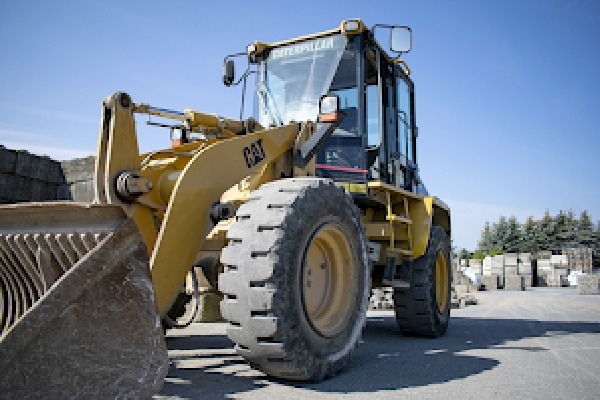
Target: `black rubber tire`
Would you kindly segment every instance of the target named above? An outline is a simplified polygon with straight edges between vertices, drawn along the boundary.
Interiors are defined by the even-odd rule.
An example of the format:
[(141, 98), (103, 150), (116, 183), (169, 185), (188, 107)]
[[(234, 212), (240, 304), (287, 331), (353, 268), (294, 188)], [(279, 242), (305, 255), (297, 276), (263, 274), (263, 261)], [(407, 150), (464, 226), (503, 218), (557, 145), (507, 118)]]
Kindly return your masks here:
[[(354, 349), (360, 341), (362, 330), (365, 324), (370, 290), (370, 274), (365, 235), (359, 212), (351, 197), (329, 180), (314, 178), (296, 178), (270, 182), (251, 194), (249, 201), (240, 207), (228, 232), (229, 244), (222, 251), (221, 261), (225, 270), (219, 277), (219, 290), (225, 295), (220, 307), (223, 317), (230, 322), (226, 333), (236, 345), (236, 350), (254, 367), (271, 376), (291, 380), (305, 380), (318, 381), (335, 374), (346, 366)], [(307, 318), (302, 297), (301, 281), (304, 253), (312, 235), (321, 227), (332, 222), (346, 235), (354, 261), (358, 265), (356, 279), (351, 279), (351, 290), (355, 291), (354, 302), (341, 332), (331, 337), (324, 337), (315, 330)]]
[[(393, 297), (397, 324), (403, 334), (409, 336), (438, 337), (444, 335), (447, 329), (450, 316), (451, 275), (450, 270), (450, 241), (444, 229), (434, 224), (431, 229), (429, 242), (425, 254), (412, 263), (412, 273), (410, 279), (410, 288), (395, 288)], [(438, 310), (435, 285), (436, 261), (438, 252), (443, 252), (446, 258), (448, 278), (447, 298), (445, 310)]]

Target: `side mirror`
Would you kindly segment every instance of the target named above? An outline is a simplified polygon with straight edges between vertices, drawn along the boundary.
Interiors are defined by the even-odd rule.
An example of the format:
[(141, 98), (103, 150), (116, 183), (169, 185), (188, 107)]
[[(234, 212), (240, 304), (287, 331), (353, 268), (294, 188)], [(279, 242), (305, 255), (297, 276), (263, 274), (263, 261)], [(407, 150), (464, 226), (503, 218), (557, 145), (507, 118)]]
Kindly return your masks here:
[(229, 59), (230, 60), (225, 60), (222, 71), (222, 77), (224, 85), (229, 87), (230, 86), (234, 83), (235, 77), (235, 68), (234, 61)]
[(406, 53), (411, 50), (412, 42), (412, 32), (410, 27), (394, 26), (390, 31), (390, 46), (392, 51), (398, 53)]

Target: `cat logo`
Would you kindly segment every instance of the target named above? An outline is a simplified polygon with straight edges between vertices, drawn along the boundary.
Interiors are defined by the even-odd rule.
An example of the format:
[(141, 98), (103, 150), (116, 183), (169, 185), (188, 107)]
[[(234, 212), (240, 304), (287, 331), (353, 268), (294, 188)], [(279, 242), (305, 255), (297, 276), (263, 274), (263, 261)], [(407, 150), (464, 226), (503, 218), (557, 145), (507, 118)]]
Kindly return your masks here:
[(243, 152), (244, 157), (248, 168), (252, 168), (253, 167), (265, 159), (266, 156), (262, 144), (262, 139), (258, 139), (258, 140), (252, 143), (248, 147), (244, 147)]

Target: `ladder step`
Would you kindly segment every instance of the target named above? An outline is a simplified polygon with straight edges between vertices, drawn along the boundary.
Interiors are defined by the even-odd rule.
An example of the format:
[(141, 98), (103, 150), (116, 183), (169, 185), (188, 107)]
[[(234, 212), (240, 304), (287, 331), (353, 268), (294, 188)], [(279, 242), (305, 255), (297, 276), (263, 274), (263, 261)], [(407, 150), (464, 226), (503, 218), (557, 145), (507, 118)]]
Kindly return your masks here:
[(386, 220), (388, 221), (400, 223), (405, 224), (411, 224), (412, 222), (413, 221), (409, 218), (404, 216), (400, 216), (392, 214), (393, 215), (390, 215), (386, 216)]
[(391, 253), (397, 254), (401, 254), (405, 256), (412, 256), (414, 255), (413, 251), (409, 250), (402, 249), (398, 248), (388, 248), (387, 251)]
[(382, 283), (385, 285), (390, 286), (396, 288), (410, 288), (410, 282), (403, 280), (398, 279), (390, 280), (384, 279)]

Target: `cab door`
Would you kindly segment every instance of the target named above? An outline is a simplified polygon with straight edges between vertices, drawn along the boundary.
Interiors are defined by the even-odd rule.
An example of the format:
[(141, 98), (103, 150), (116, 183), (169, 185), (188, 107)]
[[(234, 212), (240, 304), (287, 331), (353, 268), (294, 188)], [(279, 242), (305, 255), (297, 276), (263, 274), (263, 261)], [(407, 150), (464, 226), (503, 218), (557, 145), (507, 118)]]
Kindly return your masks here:
[(414, 87), (412, 82), (398, 64), (394, 64), (394, 71), (396, 116), (397, 147), (399, 175), (402, 177), (398, 180), (398, 186), (410, 191), (414, 191), (415, 181), (417, 177), (416, 150), (416, 134), (414, 112)]

